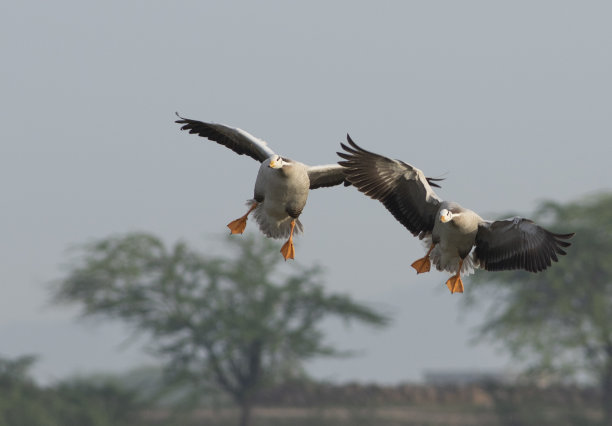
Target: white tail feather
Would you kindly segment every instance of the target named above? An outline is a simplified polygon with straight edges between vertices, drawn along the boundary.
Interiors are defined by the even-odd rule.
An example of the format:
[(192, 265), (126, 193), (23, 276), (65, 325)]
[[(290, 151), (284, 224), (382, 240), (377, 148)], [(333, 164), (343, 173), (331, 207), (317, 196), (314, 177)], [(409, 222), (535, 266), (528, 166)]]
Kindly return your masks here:
[[(452, 255), (448, 253), (444, 253), (441, 249), (438, 243), (432, 251), (430, 255), (430, 260), (437, 270), (442, 271), (446, 271), (452, 273), (456, 273), (461, 259), (457, 254)], [(461, 273), (464, 277), (473, 274), (475, 269), (479, 268), (479, 262), (474, 257), (473, 253), (470, 253), (464, 260), (461, 270)], [(432, 242), (431, 235), (427, 235), (421, 238), (427, 251), (431, 246)]]
[[(280, 239), (289, 237), (291, 230), (291, 221), (293, 219), (289, 216), (281, 220), (279, 220), (266, 214), (263, 204), (259, 204), (253, 211), (253, 216), (256, 222), (257, 222), (262, 233), (271, 238)], [(294, 236), (303, 232), (303, 226), (297, 218), (295, 221), (296, 225), (294, 229)], [(248, 200), (247, 205), (251, 206), (256, 200)]]

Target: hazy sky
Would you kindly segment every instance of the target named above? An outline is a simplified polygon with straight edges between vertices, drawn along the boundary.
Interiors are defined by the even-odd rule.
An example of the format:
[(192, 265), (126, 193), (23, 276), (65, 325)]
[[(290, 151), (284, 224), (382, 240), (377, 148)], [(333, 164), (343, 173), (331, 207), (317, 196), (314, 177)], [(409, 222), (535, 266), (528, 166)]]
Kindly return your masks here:
[[(170, 244), (182, 238), (204, 251), (214, 252), (227, 222), (245, 213), (244, 201), (251, 196), (258, 163), (212, 142), (179, 132), (174, 114), (241, 127), (268, 142), (278, 153), (311, 164), (332, 163), (347, 132), (363, 147), (414, 164), (430, 176), (446, 177), (439, 195), (489, 216), (512, 210), (528, 215), (540, 200), (570, 201), (592, 192), (611, 189), (612, 93), (612, 7), (609, 2), (521, 1), (364, 2), (356, 1), (263, 2), (149, 1), (96, 2), (3, 2), (0, 8), (0, 280), (0, 354), (9, 357), (32, 352), (42, 356), (35, 375), (46, 382), (84, 371), (119, 371), (151, 361), (136, 344), (125, 346), (131, 334), (117, 323), (79, 320), (74, 309), (48, 305), (48, 282), (61, 276), (68, 246), (117, 233), (143, 229), (161, 236)], [(423, 254), (422, 246), (377, 202), (368, 199), (351, 187), (313, 190), (301, 219), (307, 232), (295, 240), (298, 263), (318, 262), (326, 267), (326, 287), (396, 313), (394, 324), (382, 332), (330, 323), (327, 336), (340, 347), (360, 350), (361, 356), (347, 360), (320, 360), (309, 364), (309, 372), (318, 378), (388, 382), (420, 379), (424, 369), (508, 369), (509, 358), (486, 344), (474, 345), (468, 337), (483, 313), (460, 314), (461, 295), (451, 295), (443, 284), (449, 274), (436, 272), (418, 276), (408, 265)]]

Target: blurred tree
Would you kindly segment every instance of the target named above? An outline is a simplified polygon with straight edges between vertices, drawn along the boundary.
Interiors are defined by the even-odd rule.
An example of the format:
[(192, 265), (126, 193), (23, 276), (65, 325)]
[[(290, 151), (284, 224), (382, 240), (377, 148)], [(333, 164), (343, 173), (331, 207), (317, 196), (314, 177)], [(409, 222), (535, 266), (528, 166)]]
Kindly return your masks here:
[(180, 242), (169, 251), (159, 239), (147, 234), (136, 233), (102, 240), (83, 247), (79, 258), (55, 290), (55, 300), (59, 302), (75, 302), (82, 305), (84, 315), (100, 315), (123, 320), (139, 331), (150, 333), (152, 349), (167, 359), (167, 366), (178, 376), (205, 383), (212, 381), (231, 396), (241, 409), (241, 425), (248, 425), (254, 395), (262, 386), (294, 374), (301, 361), (317, 356), (339, 354), (335, 348), (324, 343), (320, 323), (326, 317), (333, 316), (379, 326), (387, 323), (388, 317), (366, 306), (354, 302), (347, 296), (326, 293), (319, 282), (320, 272), (318, 267), (305, 269), (295, 266), (295, 275), (283, 276), (277, 269), (280, 258), (275, 247), (267, 239), (250, 237), (229, 240), (238, 255), (231, 258), (206, 257)]
[(30, 370), (37, 360), (37, 356), (33, 355), (24, 355), (13, 359), (0, 358), (0, 385), (5, 386), (16, 383), (23, 384), (32, 384), (29, 375)]
[(99, 383), (83, 380), (76, 382), (67, 382), (49, 387), (41, 388), (30, 378), (30, 370), (36, 360), (35, 356), (27, 355), (12, 359), (0, 358), (0, 426), (53, 426), (80, 425), (103, 426), (125, 426), (134, 424), (134, 417), (143, 406), (136, 401), (136, 393), (109, 382)]
[(528, 365), (528, 372), (549, 374), (553, 377), (570, 377), (578, 373), (587, 373), (600, 384), (602, 396), (602, 405), (606, 425), (612, 424), (612, 194), (602, 194), (564, 205), (551, 202), (542, 203), (535, 216), (538, 221), (551, 223), (551, 230), (561, 232), (576, 232), (567, 255), (545, 272), (537, 274), (516, 271), (476, 276), (464, 306), (470, 310), (475, 302), (490, 303), (487, 317), (478, 331), (478, 336), (501, 342), (517, 358)]

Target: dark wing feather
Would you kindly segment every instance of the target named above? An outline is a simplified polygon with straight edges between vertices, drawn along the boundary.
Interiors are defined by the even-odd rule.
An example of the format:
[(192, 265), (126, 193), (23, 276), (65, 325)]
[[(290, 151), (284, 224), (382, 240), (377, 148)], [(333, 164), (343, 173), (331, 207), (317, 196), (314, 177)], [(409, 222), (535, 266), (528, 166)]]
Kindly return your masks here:
[(347, 180), (359, 190), (370, 197), (383, 203), (390, 213), (415, 236), (432, 231), (441, 201), (433, 191), (428, 180), (419, 169), (398, 160), (394, 160), (362, 149), (347, 135), (347, 140), (350, 147), (344, 144), (340, 144), (346, 152), (338, 152), (339, 156), (346, 160), (338, 162), (344, 169)]
[(475, 248), (475, 255), (483, 269), (490, 271), (522, 269), (532, 272), (539, 272), (550, 266), (552, 261), (558, 261), (558, 256), (567, 254), (563, 249), (572, 244), (564, 240), (571, 238), (575, 234), (555, 234), (537, 225), (530, 220), (519, 217), (509, 219), (490, 222), (484, 221), (479, 225), (476, 237)]
[(338, 185), (342, 183), (348, 184), (345, 176), (343, 167), (337, 164), (328, 164), (330, 165), (310, 166), (307, 170), (310, 181), (310, 189), (314, 189), (324, 187), (328, 187)]
[(213, 123), (209, 123), (183, 118), (177, 114), (176, 115), (181, 119), (174, 121), (179, 124), (183, 124), (180, 130), (188, 130), (190, 134), (196, 134), (209, 139), (227, 147), (240, 155), (247, 155), (262, 163), (275, 153), (267, 146), (266, 142), (255, 137), (242, 129), (229, 127), (221, 124)]

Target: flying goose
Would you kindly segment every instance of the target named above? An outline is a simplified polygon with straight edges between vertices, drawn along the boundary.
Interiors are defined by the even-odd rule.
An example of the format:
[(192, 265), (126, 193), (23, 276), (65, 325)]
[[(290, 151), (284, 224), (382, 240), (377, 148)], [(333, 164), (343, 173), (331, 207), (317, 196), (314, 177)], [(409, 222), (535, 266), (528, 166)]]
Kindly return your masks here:
[(240, 155), (247, 155), (261, 163), (254, 187), (254, 198), (247, 201), (248, 211), (242, 216), (227, 225), (233, 235), (244, 233), (248, 215), (252, 212), (262, 232), (267, 236), (273, 238), (289, 238), (280, 250), (285, 260), (294, 259), (295, 253), (293, 235), (304, 231), (299, 217), (305, 206), (310, 189), (333, 186), (346, 182), (342, 167), (337, 164), (310, 166), (276, 154), (266, 143), (243, 130), (222, 125), (183, 118), (177, 113), (180, 119), (174, 122), (183, 125), (180, 130), (188, 130), (190, 134), (197, 134), (225, 146)]
[(476, 213), (456, 203), (442, 200), (432, 190), (431, 183), (420, 170), (399, 160), (394, 160), (362, 149), (347, 135), (348, 146), (340, 143), (345, 152), (337, 152), (346, 161), (338, 161), (343, 168), (348, 181), (360, 191), (383, 204), (395, 218), (415, 236), (425, 240), (428, 247), (426, 255), (411, 264), (418, 274), (430, 271), (432, 261), (438, 270), (455, 273), (445, 282), (451, 293), (463, 292), (461, 273), (468, 276), (476, 267), (489, 271), (523, 269), (534, 273), (544, 270), (551, 265), (551, 261), (558, 261), (558, 255), (566, 255), (564, 248), (572, 244), (565, 241), (575, 234), (555, 234), (537, 225), (531, 220), (519, 217), (494, 221), (485, 220)]

